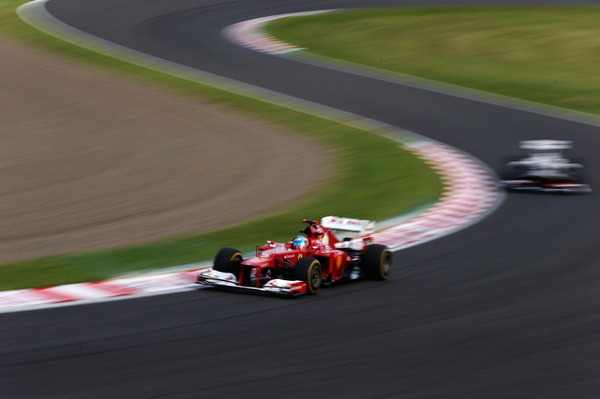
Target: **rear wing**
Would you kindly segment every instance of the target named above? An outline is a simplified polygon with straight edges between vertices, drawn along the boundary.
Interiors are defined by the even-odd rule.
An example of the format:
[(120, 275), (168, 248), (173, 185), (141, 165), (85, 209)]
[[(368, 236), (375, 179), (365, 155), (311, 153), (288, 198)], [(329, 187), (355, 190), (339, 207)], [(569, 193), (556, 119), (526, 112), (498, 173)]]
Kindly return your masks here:
[(340, 245), (345, 247), (351, 245), (351, 241), (361, 238), (366, 238), (371, 237), (375, 230), (375, 222), (370, 220), (364, 220), (351, 218), (332, 216), (326, 216), (321, 219), (321, 225), (329, 230), (340, 241), (349, 243), (346, 245)]
[(374, 221), (332, 216), (326, 216), (321, 219), (321, 225), (329, 229), (334, 230), (338, 230), (359, 233), (360, 235), (372, 233), (374, 231), (375, 223)]
[(520, 148), (524, 149), (533, 150), (539, 150), (543, 151), (552, 150), (572, 149), (572, 141), (556, 140), (528, 140), (520, 142)]

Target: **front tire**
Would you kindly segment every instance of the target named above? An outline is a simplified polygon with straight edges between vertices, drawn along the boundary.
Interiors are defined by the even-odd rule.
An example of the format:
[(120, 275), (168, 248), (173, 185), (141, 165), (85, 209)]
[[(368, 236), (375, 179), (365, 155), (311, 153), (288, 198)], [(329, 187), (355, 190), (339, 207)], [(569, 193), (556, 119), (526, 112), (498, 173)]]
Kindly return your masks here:
[(322, 276), (321, 267), (319, 261), (313, 258), (306, 257), (298, 260), (294, 267), (292, 274), (292, 278), (295, 280), (305, 281), (307, 284), (307, 294), (311, 295), (316, 294), (322, 282)]
[(374, 244), (368, 247), (363, 256), (362, 263), (362, 267), (366, 277), (373, 280), (384, 280), (388, 278), (391, 268), (392, 261), (391, 256), (392, 252), (386, 245)]
[(243, 262), (243, 257), (240, 251), (236, 249), (232, 248), (222, 248), (217, 254), (214, 260), (213, 269), (217, 271), (229, 273), (235, 273), (237, 267), (242, 260)]

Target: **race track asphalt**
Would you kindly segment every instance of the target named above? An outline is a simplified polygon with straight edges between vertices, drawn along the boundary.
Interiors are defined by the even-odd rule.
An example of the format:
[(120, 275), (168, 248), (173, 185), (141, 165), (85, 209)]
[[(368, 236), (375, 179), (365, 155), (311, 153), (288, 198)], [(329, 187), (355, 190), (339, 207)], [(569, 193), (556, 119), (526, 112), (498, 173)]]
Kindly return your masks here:
[[(322, 289), (317, 296), (286, 300), (205, 290), (100, 304), (0, 315), (0, 398), (244, 398), (248, 397), (329, 398), (594, 398), (600, 397), (599, 295), (600, 269), (598, 193), (584, 196), (512, 194), (494, 214), (469, 229), (395, 254), (393, 274), (387, 282), (363, 282)], [(145, 52), (200, 69), (375, 119), (433, 138), (466, 151), (495, 168), (502, 156), (514, 153), (518, 140), (541, 138), (570, 139), (576, 143), (573, 153), (588, 160), (592, 186), (599, 187), (600, 129), (596, 125), (445, 94), (298, 63), (292, 59), (259, 54), (226, 42), (218, 32), (229, 24), (256, 17), (294, 11), (345, 7), (459, 4), (453, 1), (351, 0), (306, 1), (128, 0), (51, 0), (49, 11), (65, 22), (87, 32)], [(543, 4), (532, 0), (512, 3)], [(467, 4), (484, 4), (492, 2), (474, 1)]]

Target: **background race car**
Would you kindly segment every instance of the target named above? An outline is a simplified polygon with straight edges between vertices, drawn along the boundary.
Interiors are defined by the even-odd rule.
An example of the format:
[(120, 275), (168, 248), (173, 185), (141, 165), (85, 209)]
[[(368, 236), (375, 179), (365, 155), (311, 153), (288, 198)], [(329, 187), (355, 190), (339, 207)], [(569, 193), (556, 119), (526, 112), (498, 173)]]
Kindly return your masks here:
[(391, 251), (387, 246), (371, 243), (375, 225), (373, 221), (332, 216), (327, 216), (321, 220), (303, 219), (306, 226), (293, 240), (285, 243), (276, 243), (268, 240), (264, 245), (257, 247), (255, 256), (244, 260), (241, 252), (233, 248), (223, 248), (215, 256), (213, 268), (199, 273), (197, 283), (216, 287), (241, 289), (283, 295), (315, 294), (321, 286), (341, 281), (365, 278), (376, 280), (386, 280), (391, 268)]
[(529, 140), (520, 142), (520, 148), (530, 151), (526, 157), (509, 161), (504, 164), (504, 168), (500, 173), (501, 185), (509, 190), (537, 191), (571, 193), (591, 193), (591, 188), (583, 179), (583, 163), (575, 162), (564, 157), (563, 150), (572, 148), (572, 142), (560, 140)]

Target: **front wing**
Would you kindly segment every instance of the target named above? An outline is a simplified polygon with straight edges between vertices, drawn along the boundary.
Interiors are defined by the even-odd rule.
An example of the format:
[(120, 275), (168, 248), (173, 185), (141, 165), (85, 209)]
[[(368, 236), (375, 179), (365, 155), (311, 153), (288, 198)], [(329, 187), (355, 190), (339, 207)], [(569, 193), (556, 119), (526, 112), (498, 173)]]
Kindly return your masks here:
[(211, 269), (199, 272), (197, 282), (197, 284), (222, 288), (260, 292), (271, 294), (286, 296), (295, 296), (307, 293), (307, 282), (296, 280), (273, 279), (268, 281), (261, 287), (241, 285), (239, 284), (235, 275), (231, 273), (222, 272)]
[(503, 187), (509, 190), (530, 191), (552, 192), (573, 193), (589, 193), (592, 191), (590, 186), (588, 184), (578, 183), (557, 182), (555, 183), (543, 183), (534, 180), (520, 179), (513, 180), (504, 180), (500, 182)]

